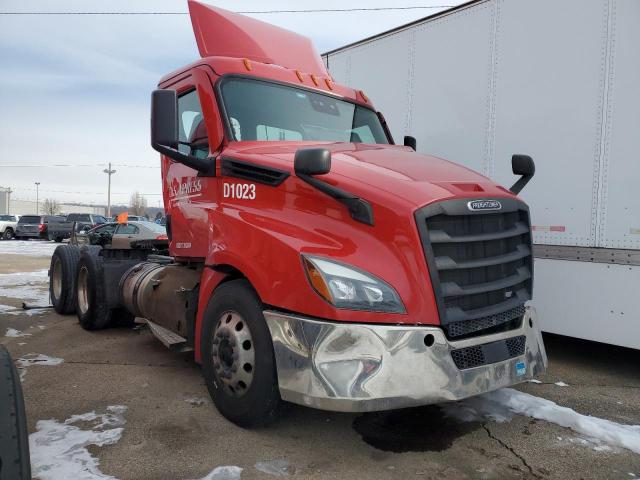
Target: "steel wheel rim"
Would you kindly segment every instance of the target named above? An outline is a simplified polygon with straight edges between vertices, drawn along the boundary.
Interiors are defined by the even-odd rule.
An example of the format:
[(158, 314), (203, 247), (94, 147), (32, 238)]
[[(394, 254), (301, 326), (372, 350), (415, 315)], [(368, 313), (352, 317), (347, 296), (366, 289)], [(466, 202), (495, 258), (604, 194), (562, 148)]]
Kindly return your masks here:
[(225, 390), (234, 397), (241, 397), (248, 391), (253, 380), (255, 368), (255, 349), (251, 332), (247, 323), (239, 313), (234, 311), (225, 311), (219, 318), (215, 328), (212, 349), (212, 360), (215, 376)]
[(62, 284), (62, 269), (61, 260), (58, 258), (56, 258), (53, 268), (52, 275), (52, 279), (53, 295), (55, 300), (57, 301), (61, 298)]
[(79, 271), (78, 278), (77, 292), (78, 306), (79, 311), (83, 314), (87, 312), (89, 308), (88, 283), (88, 271), (86, 267), (82, 266)]

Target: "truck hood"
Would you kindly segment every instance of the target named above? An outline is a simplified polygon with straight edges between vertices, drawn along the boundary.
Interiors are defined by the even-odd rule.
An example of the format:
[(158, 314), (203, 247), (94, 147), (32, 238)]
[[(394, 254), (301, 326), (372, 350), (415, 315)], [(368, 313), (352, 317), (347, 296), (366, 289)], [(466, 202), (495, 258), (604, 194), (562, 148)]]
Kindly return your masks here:
[(382, 192), (407, 202), (417, 207), (439, 200), (452, 197), (514, 197), (513, 193), (484, 176), (472, 170), (437, 157), (417, 153), (408, 147), (392, 145), (380, 145), (345, 143), (289, 142), (237, 142), (229, 146), (224, 155), (243, 160), (288, 170), (293, 174), (294, 155), (298, 149), (319, 147), (329, 149), (332, 154), (332, 168), (329, 174), (317, 177), (327, 182), (370, 200)]

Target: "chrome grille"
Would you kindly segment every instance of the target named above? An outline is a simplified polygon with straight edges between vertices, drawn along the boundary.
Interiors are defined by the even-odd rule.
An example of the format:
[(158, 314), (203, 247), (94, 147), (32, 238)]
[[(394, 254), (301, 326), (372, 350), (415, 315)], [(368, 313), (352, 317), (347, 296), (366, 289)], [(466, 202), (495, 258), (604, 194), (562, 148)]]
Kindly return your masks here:
[(441, 323), (448, 337), (454, 339), (519, 327), (524, 311), (524, 303), (532, 297), (533, 269), (529, 215), (526, 205), (514, 199), (499, 199), (502, 209), (494, 211), (472, 211), (467, 208), (468, 199), (439, 202), (423, 208), (416, 213), (416, 219), (421, 237), (439, 310)]

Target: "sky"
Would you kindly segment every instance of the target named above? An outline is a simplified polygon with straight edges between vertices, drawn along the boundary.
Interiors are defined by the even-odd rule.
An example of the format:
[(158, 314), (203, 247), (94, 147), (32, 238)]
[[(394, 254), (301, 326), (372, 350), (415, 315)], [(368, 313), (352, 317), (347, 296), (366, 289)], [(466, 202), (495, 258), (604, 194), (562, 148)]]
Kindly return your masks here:
[[(149, 98), (161, 76), (195, 60), (199, 57), (188, 15), (102, 15), (98, 16), (0, 15), (0, 186), (13, 188), (13, 199), (35, 200), (38, 181), (40, 199), (53, 198), (63, 202), (106, 204), (107, 176), (103, 171), (111, 161), (116, 172), (112, 177), (112, 204), (126, 204), (133, 191), (143, 192), (150, 206), (159, 206), (161, 187), (158, 155), (149, 145)], [(319, 52), (327, 51), (440, 11), (436, 8), (361, 12), (249, 14), (254, 17), (298, 32), (311, 38)], [(123, 12), (187, 12), (187, 0), (1, 0), (0, 12), (76, 12), (80, 11)], [(297, 0), (245, 1), (211, 0), (204, 2), (235, 11), (287, 10), (456, 5), (461, 0), (325, 0), (321, 3)], [(74, 165), (70, 167), (57, 167), (53, 165)]]

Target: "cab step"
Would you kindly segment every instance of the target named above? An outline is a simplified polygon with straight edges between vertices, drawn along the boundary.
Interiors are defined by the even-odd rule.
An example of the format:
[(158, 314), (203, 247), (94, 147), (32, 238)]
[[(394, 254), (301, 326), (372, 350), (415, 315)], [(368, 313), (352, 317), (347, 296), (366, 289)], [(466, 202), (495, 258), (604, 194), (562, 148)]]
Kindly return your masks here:
[(188, 352), (193, 351), (193, 347), (189, 346), (185, 338), (159, 325), (147, 320), (147, 324), (154, 335), (159, 340), (170, 350), (176, 352)]

